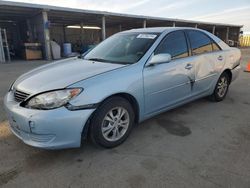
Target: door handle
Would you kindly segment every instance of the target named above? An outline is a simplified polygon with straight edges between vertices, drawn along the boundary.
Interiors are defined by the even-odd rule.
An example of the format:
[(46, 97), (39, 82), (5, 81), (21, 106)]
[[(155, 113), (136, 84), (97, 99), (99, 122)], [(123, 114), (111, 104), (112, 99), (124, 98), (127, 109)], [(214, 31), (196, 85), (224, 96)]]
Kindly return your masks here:
[(185, 67), (185, 69), (189, 70), (192, 69), (193, 65), (188, 63)]
[(222, 59), (224, 58), (220, 55), (217, 59), (220, 61), (224, 60)]

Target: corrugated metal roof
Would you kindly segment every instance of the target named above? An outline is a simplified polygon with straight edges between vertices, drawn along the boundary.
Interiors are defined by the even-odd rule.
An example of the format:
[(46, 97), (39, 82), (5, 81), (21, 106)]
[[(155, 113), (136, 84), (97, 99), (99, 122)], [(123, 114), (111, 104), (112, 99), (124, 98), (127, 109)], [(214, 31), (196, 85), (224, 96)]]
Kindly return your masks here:
[(54, 6), (45, 5), (26, 3), (15, 2), (7, 1), (0, 1), (0, 7), (1, 5), (5, 6), (16, 7), (28, 8), (46, 10), (51, 11), (55, 10), (56, 11), (71, 12), (87, 14), (98, 15), (106, 16), (121, 17), (133, 18), (137, 19), (148, 20), (167, 21), (176, 22), (196, 24), (209, 25), (221, 26), (234, 27), (243, 27), (243, 25), (226, 24), (222, 23), (218, 23), (206, 22), (189, 20), (170, 18), (154, 17), (150, 16), (136, 15), (126, 14), (116, 13), (104, 11), (87, 10), (83, 9), (70, 8)]

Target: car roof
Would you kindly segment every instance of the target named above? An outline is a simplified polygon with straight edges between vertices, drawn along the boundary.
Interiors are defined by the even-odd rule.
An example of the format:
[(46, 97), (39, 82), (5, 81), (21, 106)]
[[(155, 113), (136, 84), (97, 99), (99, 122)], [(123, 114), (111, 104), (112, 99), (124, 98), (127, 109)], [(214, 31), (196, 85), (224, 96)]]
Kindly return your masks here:
[(230, 47), (229, 46), (219, 38), (211, 33), (210, 33), (207, 31), (202, 29), (190, 27), (149, 27), (145, 28), (133, 29), (121, 32), (122, 33), (160, 33), (158, 34), (173, 32), (171, 31), (186, 30), (193, 30), (200, 31), (206, 34), (216, 42), (222, 49), (226, 49)]
[(228, 45), (219, 38), (211, 33), (208, 32), (208, 31), (197, 28), (189, 27), (148, 27), (150, 28), (145, 28), (133, 29), (121, 32), (119, 33), (160, 33), (158, 34), (173, 32), (171, 31), (186, 30), (193, 30), (200, 31), (204, 33), (214, 40), (222, 49), (228, 49), (229, 47)]
[(124, 33), (134, 32), (138, 33), (136, 32), (141, 33), (160, 33), (173, 31), (186, 29), (199, 30), (201, 30), (196, 28), (190, 27), (148, 27), (150, 28), (145, 28), (133, 29), (121, 32)]

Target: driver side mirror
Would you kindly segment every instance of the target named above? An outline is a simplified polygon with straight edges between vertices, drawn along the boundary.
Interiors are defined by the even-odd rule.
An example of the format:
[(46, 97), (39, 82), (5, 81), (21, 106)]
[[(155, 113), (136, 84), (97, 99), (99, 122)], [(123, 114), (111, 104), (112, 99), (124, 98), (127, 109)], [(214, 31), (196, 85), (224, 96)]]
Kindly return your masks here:
[(153, 56), (147, 64), (147, 66), (150, 66), (159, 64), (163, 63), (167, 63), (171, 61), (171, 55), (167, 53), (163, 53), (161, 54), (153, 55)]

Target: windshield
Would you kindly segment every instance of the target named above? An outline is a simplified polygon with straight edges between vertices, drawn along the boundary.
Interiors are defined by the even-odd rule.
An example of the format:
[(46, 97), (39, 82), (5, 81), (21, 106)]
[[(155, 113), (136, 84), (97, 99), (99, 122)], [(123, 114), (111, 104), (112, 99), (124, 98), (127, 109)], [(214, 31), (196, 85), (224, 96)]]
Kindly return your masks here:
[(140, 60), (154, 42), (158, 36), (158, 34), (154, 33), (120, 33), (122, 34), (117, 34), (112, 36), (101, 43), (96, 47), (84, 56), (84, 59), (98, 61), (114, 63), (127, 64), (131, 64), (135, 63)]

